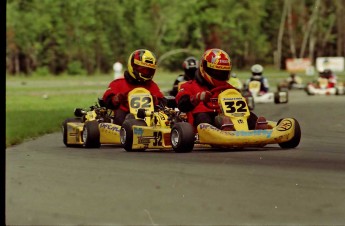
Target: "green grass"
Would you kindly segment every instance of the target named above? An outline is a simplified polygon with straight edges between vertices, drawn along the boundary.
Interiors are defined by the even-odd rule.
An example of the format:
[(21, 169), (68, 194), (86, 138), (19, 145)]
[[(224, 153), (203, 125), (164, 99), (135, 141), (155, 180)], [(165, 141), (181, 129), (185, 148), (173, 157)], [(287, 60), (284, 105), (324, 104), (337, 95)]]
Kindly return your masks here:
[[(102, 96), (112, 78), (112, 75), (99, 75), (95, 76), (48, 76), (40, 77), (10, 76), (6, 76), (6, 147), (21, 143), (26, 140), (38, 137), (44, 134), (61, 131), (61, 123), (67, 118), (73, 117), (74, 108), (78, 107), (87, 109), (97, 101), (97, 98)], [(181, 71), (175, 73), (157, 70), (154, 80), (158, 84), (162, 91), (167, 91), (172, 88), (172, 85), (177, 75), (181, 74)], [(289, 75), (287, 72), (268, 69), (264, 73), (269, 80), (273, 90), (278, 82)], [(235, 71), (239, 78), (244, 81), (251, 76), (247, 71)], [(345, 76), (345, 72), (341, 74), (338, 73), (339, 80), (344, 81)], [(311, 81), (315, 77), (303, 76), (304, 81)]]

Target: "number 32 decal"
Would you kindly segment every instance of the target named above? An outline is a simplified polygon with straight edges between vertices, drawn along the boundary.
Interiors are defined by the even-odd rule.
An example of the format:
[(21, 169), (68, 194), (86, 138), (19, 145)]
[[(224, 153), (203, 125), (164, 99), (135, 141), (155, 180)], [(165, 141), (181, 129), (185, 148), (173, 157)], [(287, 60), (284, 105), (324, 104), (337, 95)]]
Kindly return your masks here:
[(226, 106), (226, 113), (245, 112), (247, 111), (246, 109), (246, 105), (245, 101), (241, 101), (243, 100), (239, 101), (227, 101), (224, 103)]

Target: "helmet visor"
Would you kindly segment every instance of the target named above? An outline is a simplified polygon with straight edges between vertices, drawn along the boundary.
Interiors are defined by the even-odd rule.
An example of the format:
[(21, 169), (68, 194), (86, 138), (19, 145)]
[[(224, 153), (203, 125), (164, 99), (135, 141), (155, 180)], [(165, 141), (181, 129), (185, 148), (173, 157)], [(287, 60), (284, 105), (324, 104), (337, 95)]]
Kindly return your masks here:
[(206, 73), (214, 79), (221, 81), (225, 81), (229, 80), (230, 76), (230, 71), (228, 70), (224, 70), (214, 69), (207, 67), (205, 67), (205, 69)]
[(152, 68), (145, 67), (143, 66), (135, 65), (133, 68), (136, 73), (138, 73), (139, 76), (146, 80), (150, 80), (154, 76), (156, 69)]

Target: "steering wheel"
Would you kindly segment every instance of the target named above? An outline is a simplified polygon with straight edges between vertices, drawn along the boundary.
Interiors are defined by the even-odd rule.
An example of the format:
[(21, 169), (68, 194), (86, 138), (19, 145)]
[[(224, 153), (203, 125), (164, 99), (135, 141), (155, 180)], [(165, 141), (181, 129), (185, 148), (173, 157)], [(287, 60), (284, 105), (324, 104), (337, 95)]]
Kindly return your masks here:
[(216, 87), (211, 90), (210, 91), (212, 95), (209, 102), (204, 102), (204, 104), (207, 108), (215, 110), (219, 110), (220, 108), (219, 104), (218, 103), (218, 96), (220, 92), (224, 90), (229, 89), (229, 86), (225, 85), (223, 86)]

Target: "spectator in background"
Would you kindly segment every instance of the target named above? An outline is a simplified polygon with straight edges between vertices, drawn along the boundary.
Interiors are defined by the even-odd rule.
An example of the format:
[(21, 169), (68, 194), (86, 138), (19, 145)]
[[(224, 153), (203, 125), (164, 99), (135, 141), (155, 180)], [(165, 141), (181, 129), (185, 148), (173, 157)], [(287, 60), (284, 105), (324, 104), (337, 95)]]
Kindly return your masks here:
[(122, 63), (121, 63), (118, 61), (113, 64), (114, 75), (114, 79), (123, 78), (123, 74), (122, 71), (123, 67)]

